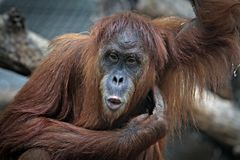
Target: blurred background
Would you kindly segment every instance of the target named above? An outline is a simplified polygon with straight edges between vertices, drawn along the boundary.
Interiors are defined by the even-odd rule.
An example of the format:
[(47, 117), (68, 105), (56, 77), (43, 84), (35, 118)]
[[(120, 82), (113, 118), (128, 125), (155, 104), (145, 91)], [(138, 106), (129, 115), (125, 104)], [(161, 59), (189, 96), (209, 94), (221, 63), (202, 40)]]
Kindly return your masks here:
[[(152, 18), (170, 16), (179, 16), (188, 19), (195, 17), (190, 3), (186, 0), (90, 0), (43, 0), (39, 1), (35, 0), (0, 0), (0, 96), (0, 112), (2, 112), (18, 91), (26, 82), (31, 73), (46, 54), (47, 46), (50, 40), (59, 35), (66, 33), (87, 33), (92, 25), (100, 18), (112, 14), (131, 10), (148, 16)], [(165, 152), (167, 160), (240, 160), (240, 112), (239, 108), (240, 98), (240, 79), (238, 75), (238, 68), (236, 68), (232, 79), (227, 86), (224, 86), (215, 93), (207, 92), (209, 96), (201, 104), (201, 108), (196, 108), (196, 126), (199, 128), (189, 126), (184, 128), (181, 134), (174, 137), (169, 138), (167, 148)]]

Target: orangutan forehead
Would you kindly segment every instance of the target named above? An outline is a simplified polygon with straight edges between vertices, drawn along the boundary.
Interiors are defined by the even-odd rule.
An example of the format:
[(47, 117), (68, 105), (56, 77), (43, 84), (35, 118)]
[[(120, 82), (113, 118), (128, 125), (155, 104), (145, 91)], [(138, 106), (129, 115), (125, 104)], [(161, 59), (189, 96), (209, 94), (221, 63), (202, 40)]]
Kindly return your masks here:
[(127, 48), (138, 47), (143, 45), (143, 41), (140, 37), (137, 32), (130, 29), (126, 29), (128, 30), (125, 30), (121, 32), (116, 34), (114, 39), (115, 39), (116, 42), (117, 40), (118, 45), (122, 47)]

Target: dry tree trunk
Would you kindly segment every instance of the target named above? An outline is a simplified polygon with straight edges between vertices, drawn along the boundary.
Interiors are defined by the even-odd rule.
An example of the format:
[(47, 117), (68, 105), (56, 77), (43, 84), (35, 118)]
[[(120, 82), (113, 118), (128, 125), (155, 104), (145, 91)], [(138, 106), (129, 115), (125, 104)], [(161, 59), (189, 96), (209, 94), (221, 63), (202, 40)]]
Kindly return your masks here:
[(233, 152), (234, 154), (239, 156), (240, 154), (240, 109), (231, 101), (223, 99), (212, 93), (206, 91), (203, 95), (203, 97), (198, 97), (199, 101), (198, 103), (198, 100), (194, 109), (194, 117), (197, 123), (197, 127), (198, 127), (213, 138), (218, 141), (226, 145), (233, 147)]
[(48, 41), (32, 32), (25, 29), (24, 19), (19, 13), (16, 9), (12, 9), (6, 14), (0, 16), (0, 67), (12, 70), (23, 75), (30, 75), (33, 70), (35, 69), (39, 62), (44, 56), (46, 53), (46, 49), (48, 45)]
[(152, 17), (169, 16), (178, 16), (186, 18), (192, 18), (194, 15), (191, 5), (188, 0), (138, 0), (138, 3), (136, 7), (138, 10)]

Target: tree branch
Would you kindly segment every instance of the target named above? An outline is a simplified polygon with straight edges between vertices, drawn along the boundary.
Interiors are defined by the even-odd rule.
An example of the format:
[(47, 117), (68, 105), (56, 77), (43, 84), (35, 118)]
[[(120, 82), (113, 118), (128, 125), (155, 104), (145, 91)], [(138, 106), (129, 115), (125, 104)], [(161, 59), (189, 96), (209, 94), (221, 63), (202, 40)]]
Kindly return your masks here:
[(44, 56), (46, 54), (46, 50), (48, 45), (48, 40), (41, 37), (30, 31), (26, 30), (25, 26), (24, 19), (16, 9), (12, 9), (6, 14), (0, 16), (0, 67), (12, 70), (23, 75), (30, 75), (32, 71), (33, 71)]
[(234, 103), (228, 100), (221, 99), (221, 98), (214, 94), (206, 91), (203, 95), (203, 97), (198, 97), (199, 101), (200, 102), (195, 104), (197, 104), (194, 109), (194, 117), (197, 123), (197, 126), (202, 130), (213, 138), (222, 143), (233, 147), (233, 153), (240, 155), (240, 121), (240, 112), (239, 108), (236, 107)]

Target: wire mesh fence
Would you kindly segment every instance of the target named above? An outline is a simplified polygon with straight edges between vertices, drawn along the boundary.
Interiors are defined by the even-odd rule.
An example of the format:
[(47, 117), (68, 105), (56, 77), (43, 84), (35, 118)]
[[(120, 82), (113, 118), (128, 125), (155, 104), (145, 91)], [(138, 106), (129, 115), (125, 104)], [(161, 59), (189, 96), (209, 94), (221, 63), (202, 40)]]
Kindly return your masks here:
[(32, 0), (3, 0), (0, 4), (0, 13), (4, 13), (13, 7), (17, 8), (23, 15), (26, 19), (26, 23), (28, 28), (48, 39), (51, 39), (58, 35), (71, 32), (79, 32), (88, 31), (89, 27), (93, 22), (94, 17), (96, 14), (96, 1), (94, 0), (47, 0), (36, 1)]

